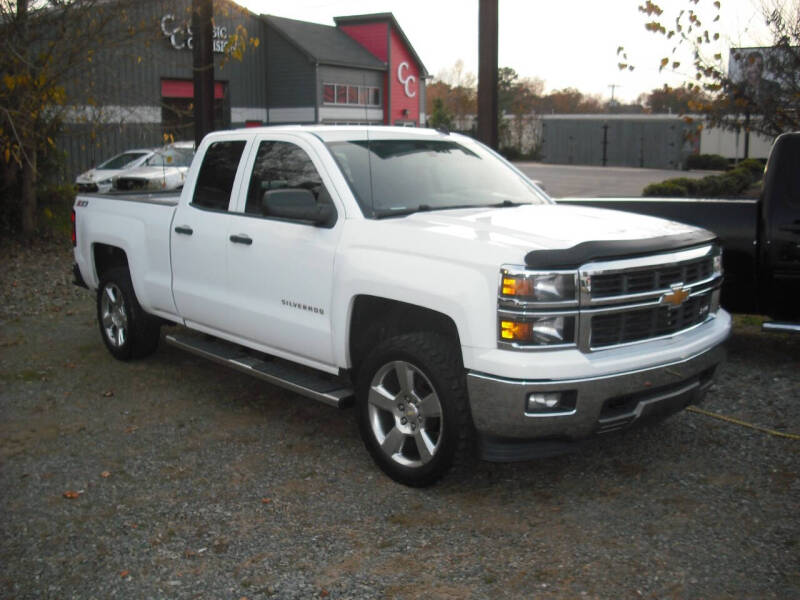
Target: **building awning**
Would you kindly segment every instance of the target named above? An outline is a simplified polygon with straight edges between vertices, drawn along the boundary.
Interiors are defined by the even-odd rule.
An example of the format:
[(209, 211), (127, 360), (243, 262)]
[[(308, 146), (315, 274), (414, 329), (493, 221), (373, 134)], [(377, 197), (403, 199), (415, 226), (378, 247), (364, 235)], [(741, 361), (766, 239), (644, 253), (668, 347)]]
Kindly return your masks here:
[[(194, 86), (193, 81), (189, 80), (161, 79), (161, 96), (164, 98), (194, 98)], [(214, 99), (220, 99), (224, 98), (224, 82), (214, 82)]]

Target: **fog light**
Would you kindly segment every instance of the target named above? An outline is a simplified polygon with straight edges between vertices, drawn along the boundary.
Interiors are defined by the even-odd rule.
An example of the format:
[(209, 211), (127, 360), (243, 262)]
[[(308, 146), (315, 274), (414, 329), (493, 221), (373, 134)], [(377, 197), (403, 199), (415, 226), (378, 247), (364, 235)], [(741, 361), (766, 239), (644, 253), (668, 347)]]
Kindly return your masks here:
[(561, 394), (557, 392), (542, 392), (530, 394), (528, 401), (528, 412), (552, 409), (556, 407), (559, 403)]
[(525, 412), (528, 414), (570, 414), (575, 411), (576, 403), (576, 393), (572, 391), (561, 392), (557, 391), (550, 391), (546, 392), (534, 392), (528, 395)]

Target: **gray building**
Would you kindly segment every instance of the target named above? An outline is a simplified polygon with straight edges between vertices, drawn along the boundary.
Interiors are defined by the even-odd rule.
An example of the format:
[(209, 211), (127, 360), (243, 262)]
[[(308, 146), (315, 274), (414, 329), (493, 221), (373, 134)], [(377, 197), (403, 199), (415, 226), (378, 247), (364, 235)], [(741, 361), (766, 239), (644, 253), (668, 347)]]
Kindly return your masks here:
[[(264, 15), (257, 15), (228, 0), (214, 0), (214, 29), (215, 129), (220, 129), (288, 123), (395, 123), (419, 125), (424, 123), (424, 88), (427, 71), (391, 13), (336, 18), (336, 25), (329, 26)], [(133, 4), (132, 12), (125, 20), (136, 27), (137, 35), (123, 43), (99, 42), (88, 73), (68, 86), (67, 94), (74, 102), (57, 145), (66, 155), (65, 177), (69, 178), (122, 150), (158, 146), (169, 140), (194, 140), (191, 0), (144, 0)], [(250, 40), (240, 61), (225, 55), (224, 49), (233, 39)]]
[(618, 114), (589, 114), (583, 115), (565, 114), (561, 115), (542, 115), (541, 120), (541, 149), (543, 162), (561, 164), (623, 166), (668, 169), (683, 169), (687, 156), (698, 151), (699, 143), (692, 134), (697, 132), (678, 115)]

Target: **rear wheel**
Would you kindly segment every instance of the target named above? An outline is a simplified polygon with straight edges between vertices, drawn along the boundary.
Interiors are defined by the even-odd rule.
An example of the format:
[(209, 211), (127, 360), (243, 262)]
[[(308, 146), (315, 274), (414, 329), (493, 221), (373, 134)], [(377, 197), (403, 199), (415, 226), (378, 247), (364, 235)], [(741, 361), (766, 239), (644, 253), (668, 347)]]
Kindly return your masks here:
[(108, 271), (101, 279), (97, 294), (97, 313), (101, 336), (110, 353), (116, 358), (122, 360), (144, 357), (155, 351), (159, 342), (160, 326), (159, 320), (145, 313), (136, 299), (128, 270), (124, 268), (118, 267)]
[(469, 456), (472, 430), (459, 348), (441, 336), (425, 332), (394, 337), (379, 344), (369, 355), (360, 369), (357, 385), (358, 416), (361, 436), (372, 457), (385, 473), (398, 482), (412, 486), (425, 486), (434, 483), (449, 470), (455, 459)]

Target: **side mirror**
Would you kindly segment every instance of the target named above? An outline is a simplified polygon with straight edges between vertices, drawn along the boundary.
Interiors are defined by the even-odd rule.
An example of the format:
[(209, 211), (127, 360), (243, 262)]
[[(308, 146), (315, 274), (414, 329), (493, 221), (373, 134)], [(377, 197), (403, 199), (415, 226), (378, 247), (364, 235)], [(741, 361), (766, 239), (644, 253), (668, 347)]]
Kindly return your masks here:
[(306, 221), (320, 227), (332, 227), (335, 221), (336, 214), (333, 206), (328, 203), (319, 204), (310, 190), (300, 188), (290, 189), (268, 190), (262, 195), (262, 213), (266, 216), (295, 220)]

